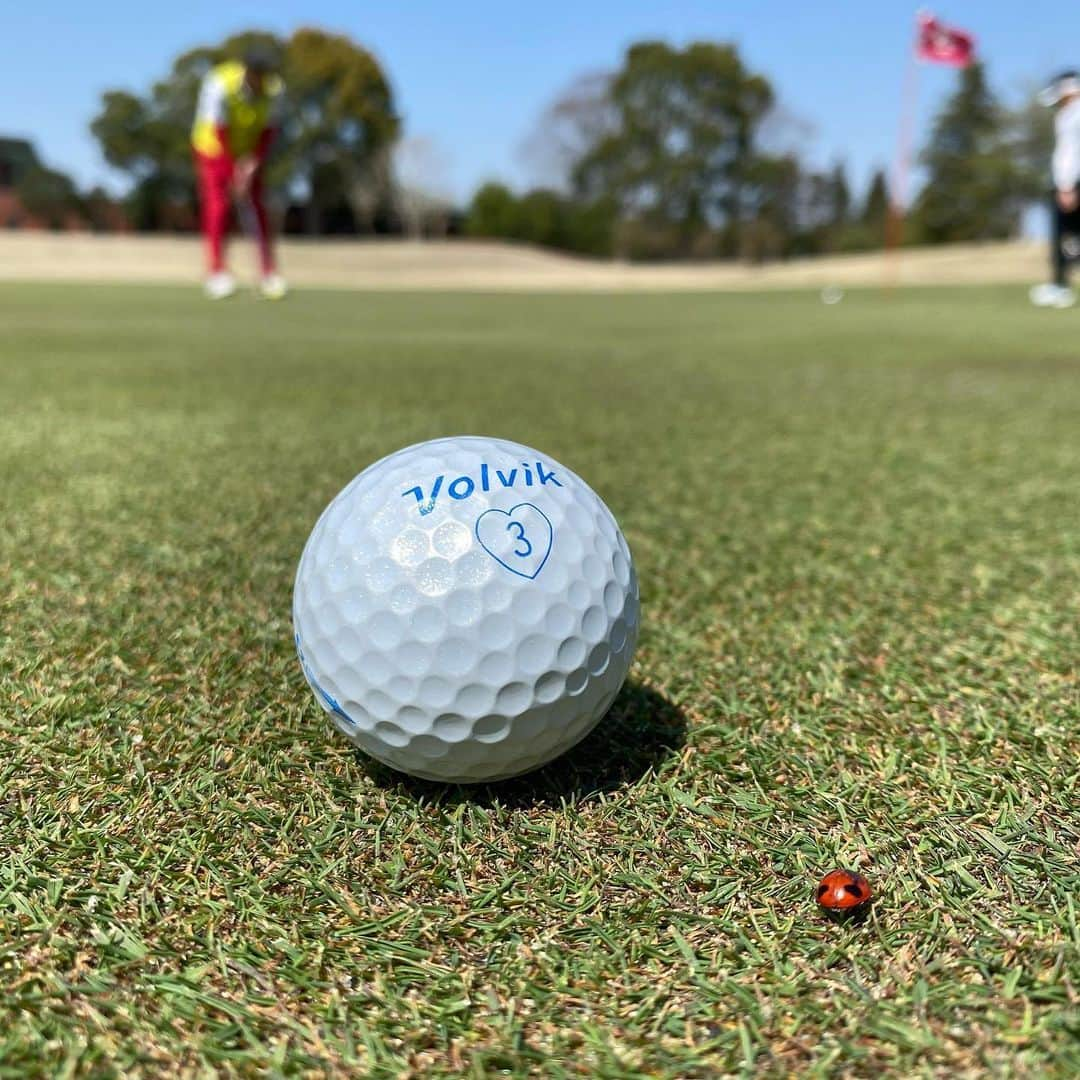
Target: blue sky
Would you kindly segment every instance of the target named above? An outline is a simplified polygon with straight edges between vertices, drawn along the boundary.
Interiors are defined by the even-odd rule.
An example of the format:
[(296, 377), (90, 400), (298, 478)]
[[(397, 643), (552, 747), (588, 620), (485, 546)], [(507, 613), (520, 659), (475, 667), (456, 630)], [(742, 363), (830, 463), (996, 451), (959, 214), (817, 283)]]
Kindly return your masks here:
[[(361, 0), (165, 1), (161, 3), (58, 0), (12, 0), (4, 12), (0, 59), (0, 133), (32, 136), (48, 163), (73, 172), (83, 183), (116, 180), (101, 160), (86, 128), (103, 90), (114, 87), (145, 88), (178, 51), (255, 25), (285, 33), (301, 25), (317, 25), (348, 34), (377, 53), (394, 85), (408, 135), (428, 141), (448, 187), (461, 199), (486, 178), (501, 178), (519, 186), (533, 179), (521, 149), (546, 105), (579, 73), (615, 67), (627, 43), (643, 38), (736, 41), (747, 63), (771, 78), (786, 109), (808, 124), (800, 144), (809, 157), (823, 163), (845, 159), (858, 186), (876, 165), (888, 165), (894, 151), (902, 80), (915, 8), (910, 2), (829, 2), (689, 0), (546, 0), (544, 4), (414, 2), (370, 4)], [(1040, 0), (950, 0), (934, 10), (945, 20), (975, 31), (994, 86), (1009, 98), (1061, 67), (1080, 65), (1080, 5)], [(924, 128), (956, 76), (946, 69), (923, 68), (919, 77), (919, 129)]]

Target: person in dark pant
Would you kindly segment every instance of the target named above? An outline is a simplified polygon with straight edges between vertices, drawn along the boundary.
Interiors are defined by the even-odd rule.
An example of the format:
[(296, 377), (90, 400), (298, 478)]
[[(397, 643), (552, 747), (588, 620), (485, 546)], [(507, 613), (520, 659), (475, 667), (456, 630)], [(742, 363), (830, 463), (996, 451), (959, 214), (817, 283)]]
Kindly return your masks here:
[(1055, 108), (1055, 145), (1052, 163), (1054, 190), (1051, 207), (1051, 247), (1052, 281), (1032, 288), (1030, 294), (1031, 302), (1040, 307), (1065, 308), (1075, 305), (1076, 296), (1069, 284), (1069, 265), (1080, 256), (1080, 78), (1076, 71), (1066, 71), (1059, 75), (1039, 95), (1040, 104)]

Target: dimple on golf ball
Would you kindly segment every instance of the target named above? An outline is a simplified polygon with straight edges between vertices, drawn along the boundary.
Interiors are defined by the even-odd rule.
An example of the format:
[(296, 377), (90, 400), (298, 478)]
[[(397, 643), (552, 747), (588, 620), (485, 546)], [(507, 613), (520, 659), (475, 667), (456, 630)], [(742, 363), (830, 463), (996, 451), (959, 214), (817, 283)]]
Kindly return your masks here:
[(626, 677), (635, 647), (639, 616), (637, 580), (629, 548), (611, 512), (583, 480), (549, 456), (515, 443), (494, 438), (454, 437), (417, 444), (377, 461), (348, 484), (323, 512), (306, 543), (297, 572), (293, 604), (295, 640), (303, 672), (317, 700), (341, 732), (369, 755), (402, 772), (438, 781), (477, 782), (507, 778), (544, 765), (580, 741), (608, 710)]

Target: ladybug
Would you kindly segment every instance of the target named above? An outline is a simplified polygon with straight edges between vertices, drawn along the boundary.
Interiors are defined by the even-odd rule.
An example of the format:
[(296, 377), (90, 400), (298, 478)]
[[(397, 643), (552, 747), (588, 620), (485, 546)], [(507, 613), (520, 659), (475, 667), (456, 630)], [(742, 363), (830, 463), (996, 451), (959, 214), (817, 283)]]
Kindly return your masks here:
[(825, 910), (835, 913), (850, 914), (864, 908), (872, 898), (872, 890), (866, 878), (853, 871), (838, 869), (830, 872), (823, 877), (816, 890), (816, 902)]

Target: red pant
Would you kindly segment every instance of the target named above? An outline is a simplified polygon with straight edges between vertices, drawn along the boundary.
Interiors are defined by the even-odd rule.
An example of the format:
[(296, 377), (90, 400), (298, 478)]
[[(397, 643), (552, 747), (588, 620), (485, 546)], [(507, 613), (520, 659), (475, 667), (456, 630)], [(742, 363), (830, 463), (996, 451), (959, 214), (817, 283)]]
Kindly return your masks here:
[[(234, 163), (227, 157), (210, 157), (196, 153), (195, 158), (199, 189), (202, 231), (206, 242), (208, 269), (212, 274), (225, 269), (224, 247), (230, 221), (233, 196), (232, 181)], [(275, 268), (272, 243), (264, 201), (261, 173), (256, 171), (250, 191), (250, 197), (238, 199), (238, 212), (245, 217), (244, 232), (253, 233), (258, 245), (261, 268), (264, 275), (273, 273)]]

